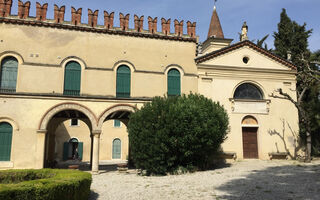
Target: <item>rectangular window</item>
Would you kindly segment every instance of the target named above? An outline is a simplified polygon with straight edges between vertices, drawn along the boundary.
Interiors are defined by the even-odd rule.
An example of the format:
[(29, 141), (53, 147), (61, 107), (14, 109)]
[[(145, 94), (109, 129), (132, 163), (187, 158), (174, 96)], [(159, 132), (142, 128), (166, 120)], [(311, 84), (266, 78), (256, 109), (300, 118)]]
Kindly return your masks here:
[(121, 127), (121, 121), (119, 120), (114, 120), (114, 127)]
[(69, 125), (74, 126), (79, 126), (79, 122), (78, 119), (71, 119), (71, 124)]

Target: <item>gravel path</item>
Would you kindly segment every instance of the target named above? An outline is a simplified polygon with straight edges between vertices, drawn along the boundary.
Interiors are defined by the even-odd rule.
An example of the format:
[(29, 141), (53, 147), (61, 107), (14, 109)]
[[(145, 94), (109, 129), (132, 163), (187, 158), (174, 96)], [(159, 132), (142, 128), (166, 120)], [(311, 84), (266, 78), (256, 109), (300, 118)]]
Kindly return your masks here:
[(135, 171), (130, 171), (130, 173), (106, 172), (99, 175), (93, 175), (92, 194), (90, 200), (151, 200), (167, 200), (184, 199), (188, 200), (243, 199), (248, 200), (253, 199), (266, 200), (287, 200), (291, 199), (316, 200), (320, 200), (320, 161), (315, 161), (310, 164), (305, 164), (292, 161), (271, 161), (249, 160), (251, 161), (234, 162), (231, 166), (215, 170), (182, 175), (173, 175), (162, 177), (152, 177), (138, 176)]

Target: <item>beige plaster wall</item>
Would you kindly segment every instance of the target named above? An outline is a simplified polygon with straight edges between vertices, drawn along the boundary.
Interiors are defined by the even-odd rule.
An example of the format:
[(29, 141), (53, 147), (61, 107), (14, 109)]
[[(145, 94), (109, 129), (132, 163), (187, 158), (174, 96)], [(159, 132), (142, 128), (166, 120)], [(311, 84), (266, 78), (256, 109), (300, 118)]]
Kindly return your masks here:
[(67, 62), (73, 60), (78, 62), (82, 65), (81, 94), (90, 95), (115, 96), (116, 90), (116, 69), (119, 65), (124, 64), (128, 65), (131, 69), (131, 97), (152, 97), (156, 95), (162, 96), (167, 93), (166, 80), (166, 73), (168, 69), (174, 67), (180, 69), (182, 78), (181, 82), (186, 82), (182, 87), (182, 91), (188, 93), (191, 91), (197, 92), (197, 78), (196, 80), (197, 69), (194, 60), (196, 48), (196, 44), (192, 42), (173, 41), (105, 34), (92, 33), (59, 29), (18, 25), (0, 24), (2, 42), (0, 46), (0, 60), (9, 55), (15, 56), (19, 61), (17, 88), (17, 92), (40, 93), (55, 93), (62, 94), (64, 85), (64, 67)]
[[(268, 153), (273, 152), (286, 152), (285, 146), (293, 155), (295, 144), (295, 140), (299, 130), (298, 125), (298, 115), (297, 110), (293, 104), (286, 100), (269, 97), (276, 89), (281, 88), (296, 99), (295, 88), (295, 75), (293, 71), (278, 63), (269, 59), (254, 51), (248, 48), (244, 48), (237, 51), (233, 51), (225, 55), (216, 58), (198, 66), (199, 68), (199, 92), (207, 97), (219, 102), (224, 106), (228, 113), (230, 120), (230, 132), (227, 139), (222, 146), (224, 151), (229, 151), (237, 153), (238, 158), (243, 159), (242, 132), (242, 127), (241, 122), (245, 116), (250, 115), (256, 118), (259, 124), (258, 133), (258, 150), (260, 159), (268, 159)], [(269, 111), (266, 113), (255, 113), (253, 110), (247, 109), (247, 112), (236, 113), (234, 109), (234, 104), (232, 100), (234, 92), (238, 85), (245, 82), (250, 82), (260, 87), (264, 94), (264, 102), (250, 103), (253, 104), (265, 104)], [(248, 67), (242, 62), (242, 56), (249, 56), (251, 60)], [(270, 134), (272, 132), (280, 135)]]
[[(0, 120), (8, 122), (12, 124), (14, 128), (12, 142), (11, 159), (9, 167), (8, 167), (8, 163), (0, 162), (0, 168), (37, 168), (37, 166), (44, 164), (38, 159), (45, 154), (44, 145), (41, 146), (45, 138), (41, 136), (43, 134), (38, 132), (40, 122), (49, 109), (60, 104), (67, 103), (76, 103), (88, 108), (89, 108), (97, 119), (107, 109), (120, 104), (128, 104), (139, 108), (143, 105), (144, 101), (121, 100), (113, 101), (94, 99), (81, 99), (83, 100), (60, 98), (50, 98), (38, 97), (22, 96), (0, 95)], [(107, 145), (109, 145), (108, 140), (118, 135), (123, 142), (123, 152), (122, 157), (126, 158), (127, 147), (125, 125), (119, 130), (115, 130), (114, 128), (107, 125), (109, 122), (105, 122), (102, 130), (101, 139), (102, 142), (100, 155), (102, 160), (108, 160), (111, 154), (104, 142), (106, 141)], [(90, 139), (90, 132), (86, 125), (81, 122), (81, 127), (68, 130), (70, 132), (69, 136), (74, 135), (78, 136), (80, 141), (85, 141), (84, 149), (89, 149), (88, 142)], [(62, 142), (68, 139), (63, 137), (57, 146), (62, 148)], [(88, 152), (86, 152), (84, 156), (84, 160), (88, 160)], [(64, 126), (68, 128), (68, 121), (66, 121)]]

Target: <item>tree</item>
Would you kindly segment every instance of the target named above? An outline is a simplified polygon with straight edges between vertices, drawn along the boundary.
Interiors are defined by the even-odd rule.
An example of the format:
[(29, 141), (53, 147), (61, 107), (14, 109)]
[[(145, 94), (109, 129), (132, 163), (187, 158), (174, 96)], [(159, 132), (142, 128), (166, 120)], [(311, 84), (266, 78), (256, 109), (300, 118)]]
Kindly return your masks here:
[[(311, 142), (312, 128), (312, 115), (309, 111), (313, 109), (309, 103), (307, 102), (311, 100), (308, 96), (319, 80), (319, 76), (317, 74), (319, 71), (315, 69), (311, 61), (311, 54), (308, 48), (308, 40), (313, 30), (306, 30), (306, 24), (300, 25), (294, 21), (291, 20), (286, 13), (286, 9), (283, 9), (281, 15), (280, 23), (278, 25), (278, 32), (275, 32), (274, 35), (275, 54), (286, 59), (288, 59), (297, 66), (297, 100), (286, 93), (281, 89), (276, 90), (277, 94), (271, 94), (272, 97), (276, 98), (280, 98), (288, 100), (294, 104), (298, 110), (299, 116), (300, 136), (305, 138), (306, 144), (306, 160), (307, 162), (311, 160), (311, 148), (312, 140)], [(287, 56), (291, 53), (291, 58)]]
[(209, 165), (212, 160), (212, 156), (219, 150), (222, 143), (226, 138), (229, 122), (227, 113), (223, 107), (202, 95), (192, 94), (175, 97), (157, 97), (153, 98), (152, 102), (146, 104), (139, 110), (131, 115), (128, 127), (130, 146), (130, 156), (137, 168), (145, 170), (147, 175), (156, 174), (164, 175), (169, 172), (172, 173), (181, 168), (188, 170), (193, 170), (197, 168), (204, 169)]

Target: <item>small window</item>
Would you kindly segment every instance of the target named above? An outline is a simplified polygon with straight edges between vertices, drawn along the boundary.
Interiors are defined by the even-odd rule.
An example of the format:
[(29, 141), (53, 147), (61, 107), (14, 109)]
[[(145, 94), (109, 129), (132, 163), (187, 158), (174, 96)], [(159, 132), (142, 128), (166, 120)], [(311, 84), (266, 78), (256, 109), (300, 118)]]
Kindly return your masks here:
[(249, 57), (245, 57), (247, 56), (243, 57), (243, 62), (246, 64), (248, 64), (249, 60), (250, 60)]
[(16, 92), (17, 73), (18, 67), (18, 61), (13, 57), (6, 57), (6, 58), (2, 60), (1, 64), (0, 75), (0, 92)]
[(112, 159), (121, 159), (121, 140), (119, 139), (115, 139), (113, 140), (112, 151)]
[(116, 97), (121, 98), (129, 98), (130, 96), (131, 78), (131, 72), (129, 67), (125, 65), (121, 65), (117, 70), (116, 87)]
[(78, 119), (71, 119), (71, 126), (79, 126), (79, 122)]
[(167, 77), (168, 91), (168, 96), (176, 96), (181, 95), (181, 87), (180, 72), (176, 69), (171, 69), (168, 73)]
[(121, 127), (121, 121), (119, 120), (114, 120), (114, 127)]
[(81, 67), (79, 63), (72, 61), (68, 63), (67, 64), (65, 68), (64, 93), (64, 95), (77, 96), (81, 95), (80, 94), (81, 82)]

